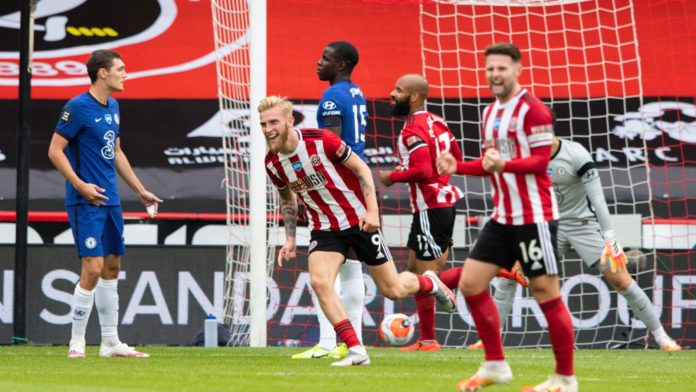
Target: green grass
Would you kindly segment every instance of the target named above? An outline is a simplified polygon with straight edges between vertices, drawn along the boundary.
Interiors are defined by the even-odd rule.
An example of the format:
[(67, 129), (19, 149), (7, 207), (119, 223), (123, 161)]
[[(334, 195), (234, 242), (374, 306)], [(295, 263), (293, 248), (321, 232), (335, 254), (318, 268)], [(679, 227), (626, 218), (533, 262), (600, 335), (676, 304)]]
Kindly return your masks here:
[[(146, 351), (153, 355), (149, 359), (98, 358), (98, 347), (88, 347), (88, 358), (67, 360), (67, 347), (0, 346), (0, 391), (120, 391), (127, 390), (156, 391), (186, 390), (193, 391), (298, 391), (452, 391), (459, 380), (474, 373), (482, 359), (482, 352), (449, 349), (440, 352), (402, 353), (395, 349), (369, 349), (372, 366), (346, 368), (331, 368), (329, 360), (290, 360), (288, 356), (302, 349), (276, 348), (259, 349), (243, 348), (215, 348), (148, 347)], [(576, 369), (581, 391), (647, 391), (651, 390), (670, 391), (694, 390), (696, 386), (696, 350), (671, 353), (637, 350), (581, 350), (576, 353)], [(491, 387), (494, 392), (519, 391), (522, 386), (540, 382), (554, 369), (551, 350), (506, 350), (515, 377), (511, 385)]]

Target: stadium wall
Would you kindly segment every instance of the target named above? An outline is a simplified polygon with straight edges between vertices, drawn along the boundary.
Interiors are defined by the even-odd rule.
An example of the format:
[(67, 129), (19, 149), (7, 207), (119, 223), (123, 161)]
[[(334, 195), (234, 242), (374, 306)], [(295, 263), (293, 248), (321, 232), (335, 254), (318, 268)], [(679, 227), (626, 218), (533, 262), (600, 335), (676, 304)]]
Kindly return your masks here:
[[(202, 328), (205, 315), (211, 313), (218, 316), (222, 313), (225, 269), (223, 246), (138, 246), (128, 246), (120, 278), (120, 336), (129, 344), (180, 345), (191, 343), (195, 333)], [(30, 245), (28, 257), (27, 336), (37, 344), (66, 344), (70, 333), (70, 299), (79, 275), (79, 264), (73, 246), (59, 245)], [(318, 339), (316, 312), (312, 304), (306, 262), (306, 248), (302, 248), (296, 264), (277, 270), (267, 282), (269, 297), (268, 313), (270, 345), (281, 345), (288, 341), (312, 344)], [(582, 303), (572, 300), (568, 301), (571, 312), (583, 309), (585, 319), (573, 318), (579, 344), (600, 340), (611, 341), (614, 333), (617, 341), (641, 340), (646, 331), (638, 321), (630, 320), (625, 302), (618, 302), (618, 314), (614, 309), (619, 299), (597, 275), (576, 275), (563, 286), (564, 296), (583, 289)], [(678, 254), (673, 257), (674, 272), (661, 272), (657, 274), (653, 290), (647, 293), (653, 298), (657, 312), (670, 335), (692, 341), (696, 338), (695, 300), (692, 293), (696, 280), (696, 275), (689, 271), (689, 254)], [(412, 298), (394, 303), (379, 294), (369, 274), (364, 274), (367, 290), (364, 320), (364, 333), (366, 345), (379, 345), (376, 328), (384, 314), (402, 312), (410, 315), (415, 313), (415, 303)], [(505, 344), (547, 344), (543, 341), (521, 341), (517, 339), (538, 339), (538, 332), (544, 327), (543, 316), (535, 302), (520, 289), (513, 310), (509, 331), (525, 331), (525, 334), (507, 334)], [(14, 246), (0, 244), (0, 344), (9, 344), (12, 336)], [(463, 345), (476, 335), (470, 334), (473, 324), (463, 300), (459, 295), (458, 316), (451, 319), (443, 314), (438, 322), (438, 340), (448, 345)], [(98, 317), (94, 311), (87, 336), (88, 343), (99, 343)], [(391, 250), (396, 260), (406, 260), (405, 248)], [(565, 264), (566, 271), (574, 275), (579, 270), (579, 265)], [(247, 321), (238, 312), (233, 315), (234, 322), (244, 325)], [(465, 250), (456, 250), (456, 256), (459, 261), (467, 256)], [(243, 282), (247, 277), (239, 273), (232, 278)], [(405, 269), (405, 262), (398, 262), (398, 269)], [(522, 317), (531, 311), (536, 317)]]

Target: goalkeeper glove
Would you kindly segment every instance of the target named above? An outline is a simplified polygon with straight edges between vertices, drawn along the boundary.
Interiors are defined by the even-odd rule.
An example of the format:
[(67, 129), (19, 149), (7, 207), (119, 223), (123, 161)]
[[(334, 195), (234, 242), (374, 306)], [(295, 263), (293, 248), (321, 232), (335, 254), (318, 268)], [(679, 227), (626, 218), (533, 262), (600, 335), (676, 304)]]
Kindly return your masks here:
[(519, 283), (523, 287), (528, 287), (528, 280), (526, 276), (522, 272), (522, 271), (517, 268), (513, 268), (512, 270), (508, 270), (504, 268), (501, 268), (498, 274), (498, 277), (507, 279), (515, 281)]
[(608, 260), (612, 272), (618, 272), (626, 268), (627, 259), (622, 248), (616, 239), (614, 229), (608, 230), (604, 233), (605, 245), (603, 253), (602, 253), (600, 265), (605, 266)]

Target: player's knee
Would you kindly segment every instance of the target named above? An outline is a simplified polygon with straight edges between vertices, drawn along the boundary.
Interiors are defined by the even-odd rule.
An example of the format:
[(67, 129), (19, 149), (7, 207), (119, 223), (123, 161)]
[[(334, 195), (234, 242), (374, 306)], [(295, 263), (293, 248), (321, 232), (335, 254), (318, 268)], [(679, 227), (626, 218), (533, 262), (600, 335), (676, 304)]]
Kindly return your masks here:
[(471, 279), (466, 279), (468, 278), (464, 277), (459, 281), (459, 288), (463, 296), (468, 296), (476, 294), (484, 290), (479, 287), (481, 285)]
[(83, 273), (84, 278), (85, 278), (90, 285), (91, 286), (95, 286), (98, 281), (101, 275), (101, 271), (97, 268), (87, 268)]
[(334, 292), (334, 282), (330, 282), (327, 278), (319, 277), (314, 276), (310, 278), (310, 284), (315, 293), (320, 296), (330, 291)]
[(560, 295), (560, 291), (557, 281), (554, 285), (554, 282), (545, 282), (542, 284), (530, 284), (531, 293), (538, 303), (542, 303), (548, 301), (557, 297)]

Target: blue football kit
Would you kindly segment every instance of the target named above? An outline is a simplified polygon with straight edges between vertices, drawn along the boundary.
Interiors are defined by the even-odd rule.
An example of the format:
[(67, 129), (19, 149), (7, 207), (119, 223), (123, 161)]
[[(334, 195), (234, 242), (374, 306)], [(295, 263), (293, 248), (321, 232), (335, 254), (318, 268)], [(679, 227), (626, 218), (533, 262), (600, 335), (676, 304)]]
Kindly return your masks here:
[[(349, 81), (343, 80), (330, 86), (323, 94), (317, 110), (317, 123), (320, 128), (326, 128), (341, 125), (342, 129), (341, 139), (364, 161), (365, 136), (365, 132), (368, 116), (366, 101), (360, 88), (355, 84)], [(341, 117), (341, 124), (328, 122), (326, 118), (336, 116)]]
[(94, 184), (106, 190), (102, 193), (109, 199), (104, 202), (105, 206), (95, 206), (81, 196), (70, 182), (66, 181), (66, 206), (75, 242), (80, 257), (105, 256), (112, 254), (121, 255), (126, 252), (123, 237), (123, 220), (119, 194), (115, 163), (115, 148), (119, 133), (120, 115), (117, 101), (109, 96), (106, 105), (101, 104), (88, 91), (69, 100), (62, 110), (55, 132), (69, 141), (65, 153), (74, 171), (83, 182)]

